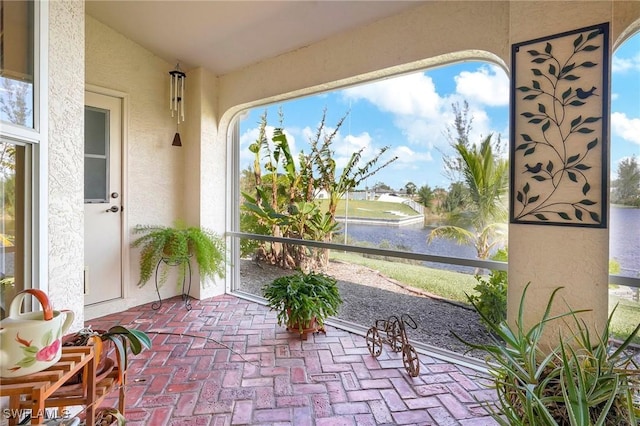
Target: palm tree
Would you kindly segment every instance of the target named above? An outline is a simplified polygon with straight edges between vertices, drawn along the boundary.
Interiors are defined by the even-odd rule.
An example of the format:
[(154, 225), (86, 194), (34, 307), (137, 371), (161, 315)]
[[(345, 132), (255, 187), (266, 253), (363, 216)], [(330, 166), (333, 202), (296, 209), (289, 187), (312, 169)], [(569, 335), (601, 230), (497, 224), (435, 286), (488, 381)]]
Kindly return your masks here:
[(418, 202), (424, 206), (424, 207), (431, 208), (431, 204), (435, 197), (435, 194), (432, 188), (428, 185), (423, 185), (416, 191)]
[(465, 210), (452, 213), (452, 225), (441, 226), (431, 231), (428, 240), (429, 244), (434, 238), (441, 237), (455, 240), (460, 244), (471, 244), (476, 248), (478, 259), (485, 259), (489, 257), (491, 250), (495, 245), (504, 240), (507, 216), (506, 202), (502, 201), (508, 190), (508, 161), (497, 156), (492, 145), (491, 134), (480, 143), (480, 148), (459, 143), (454, 146), (460, 158), (461, 171), (470, 201)]

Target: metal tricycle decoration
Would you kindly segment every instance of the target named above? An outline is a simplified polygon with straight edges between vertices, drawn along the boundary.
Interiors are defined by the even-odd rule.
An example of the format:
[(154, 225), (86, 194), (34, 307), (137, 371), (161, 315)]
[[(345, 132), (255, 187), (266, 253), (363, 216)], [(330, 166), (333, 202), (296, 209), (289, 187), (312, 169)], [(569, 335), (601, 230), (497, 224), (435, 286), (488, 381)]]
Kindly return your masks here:
[[(372, 356), (377, 357), (381, 354), (383, 341), (388, 343), (394, 352), (402, 352), (403, 356), (403, 363), (406, 370), (410, 376), (415, 377), (419, 375), (420, 366), (417, 352), (413, 346), (409, 344), (405, 326), (408, 326), (413, 329), (417, 328), (416, 322), (407, 314), (402, 314), (400, 318), (394, 315), (385, 320), (376, 320), (375, 326), (370, 327), (366, 336), (367, 347)], [(386, 333), (386, 338), (381, 337), (380, 332)]]

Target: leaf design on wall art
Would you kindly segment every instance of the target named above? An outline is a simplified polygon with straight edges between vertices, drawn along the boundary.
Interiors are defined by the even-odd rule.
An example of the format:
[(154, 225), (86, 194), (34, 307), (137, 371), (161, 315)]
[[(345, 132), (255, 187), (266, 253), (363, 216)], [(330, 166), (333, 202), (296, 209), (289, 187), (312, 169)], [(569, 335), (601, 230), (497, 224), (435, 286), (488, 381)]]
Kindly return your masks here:
[(520, 120), (513, 120), (517, 125), (512, 136), (512, 221), (528, 223), (545, 223), (590, 226), (604, 226), (603, 212), (605, 196), (602, 180), (605, 172), (603, 137), (606, 129), (603, 120), (603, 106), (607, 92), (605, 70), (605, 43), (608, 33), (608, 26), (604, 24), (586, 30), (563, 34), (555, 38), (531, 42), (526, 49), (514, 46), (514, 74), (516, 55), (526, 58), (529, 68), (514, 76), (514, 114), (520, 115)]

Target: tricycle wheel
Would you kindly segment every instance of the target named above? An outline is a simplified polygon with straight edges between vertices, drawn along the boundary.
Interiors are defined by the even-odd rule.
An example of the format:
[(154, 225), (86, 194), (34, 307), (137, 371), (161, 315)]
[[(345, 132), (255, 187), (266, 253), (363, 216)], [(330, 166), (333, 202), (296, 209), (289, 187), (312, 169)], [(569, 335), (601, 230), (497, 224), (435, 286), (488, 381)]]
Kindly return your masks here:
[(403, 348), (403, 363), (407, 372), (408, 372), (410, 376), (415, 377), (419, 375), (420, 366), (418, 357), (417, 353), (412, 345), (406, 344)]
[(381, 354), (382, 348), (382, 341), (379, 335), (379, 333), (376, 327), (371, 327), (368, 331), (366, 337), (367, 346), (369, 351), (372, 356), (377, 357)]

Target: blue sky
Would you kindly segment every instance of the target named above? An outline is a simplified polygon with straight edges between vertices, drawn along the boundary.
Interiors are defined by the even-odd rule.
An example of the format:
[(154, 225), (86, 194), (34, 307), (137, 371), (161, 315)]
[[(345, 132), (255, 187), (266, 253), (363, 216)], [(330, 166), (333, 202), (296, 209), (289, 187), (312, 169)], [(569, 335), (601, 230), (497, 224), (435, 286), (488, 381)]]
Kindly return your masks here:
[[(252, 164), (253, 157), (246, 147), (256, 139), (260, 117), (267, 108), (269, 133), (278, 125), (278, 109), (283, 108), (285, 131), (294, 153), (309, 152), (307, 141), (314, 134), (323, 110), (327, 109), (327, 126), (334, 127), (341, 117), (350, 111), (333, 145), (338, 166), (345, 164), (354, 151), (365, 147), (363, 160), (370, 159), (382, 146), (391, 146), (383, 158), (400, 157), (397, 161), (364, 182), (370, 188), (377, 182), (383, 182), (395, 189), (400, 189), (409, 181), (419, 186), (426, 185), (447, 188), (450, 183), (444, 175), (441, 151), (452, 153), (444, 133), (453, 118), (451, 103), (468, 101), (473, 118), (471, 140), (478, 141), (489, 134), (500, 135), (504, 146), (508, 147), (508, 117), (509, 81), (505, 72), (493, 64), (478, 62), (464, 62), (357, 86), (342, 90), (311, 96), (269, 106), (254, 108), (245, 115), (240, 123), (241, 147), (240, 162), (243, 169)], [(640, 156), (640, 34), (636, 34), (615, 51), (612, 63), (611, 167), (613, 180), (619, 160), (633, 155)]]

